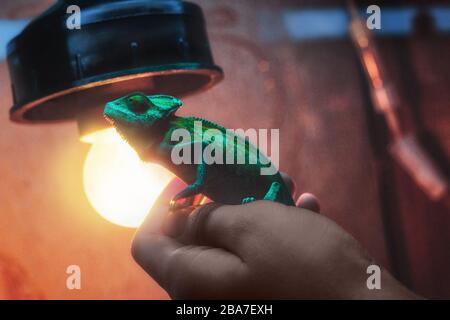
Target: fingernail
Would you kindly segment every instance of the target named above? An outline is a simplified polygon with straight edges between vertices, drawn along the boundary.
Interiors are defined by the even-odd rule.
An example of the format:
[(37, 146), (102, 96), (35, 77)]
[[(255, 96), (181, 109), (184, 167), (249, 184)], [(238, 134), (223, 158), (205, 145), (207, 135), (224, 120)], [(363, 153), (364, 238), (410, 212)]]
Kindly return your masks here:
[(188, 217), (192, 209), (188, 208), (181, 208), (181, 209), (170, 211), (164, 220), (162, 227), (163, 233), (168, 236), (174, 238), (179, 237), (184, 231)]

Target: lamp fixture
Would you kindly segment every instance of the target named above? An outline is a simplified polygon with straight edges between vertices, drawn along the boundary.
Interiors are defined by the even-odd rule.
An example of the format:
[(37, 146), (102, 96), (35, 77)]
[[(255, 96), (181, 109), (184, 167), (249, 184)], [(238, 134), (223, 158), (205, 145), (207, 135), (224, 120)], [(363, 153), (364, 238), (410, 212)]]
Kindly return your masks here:
[[(130, 147), (123, 146), (102, 116), (105, 103), (134, 91), (141, 91), (147, 94), (166, 94), (183, 97), (208, 89), (223, 79), (223, 70), (214, 63), (208, 39), (202, 10), (198, 5), (180, 0), (59, 0), (45, 12), (35, 19), (16, 37), (10, 41), (7, 47), (7, 58), (12, 87), (13, 105), (10, 111), (10, 120), (21, 123), (57, 123), (65, 121), (77, 121), (82, 141), (88, 141), (94, 144), (85, 161), (84, 180), (86, 193), (92, 205), (103, 215), (113, 214), (117, 218), (109, 219), (116, 223), (127, 226), (136, 226), (141, 219), (135, 215), (145, 215), (152, 203), (145, 200), (139, 210), (130, 206), (150, 193), (154, 195), (161, 191), (168, 182), (170, 174), (160, 167), (148, 168), (146, 164), (139, 162)], [(112, 190), (121, 191), (121, 186), (130, 190), (130, 198), (119, 200), (129, 204), (128, 209), (140, 212), (121, 212), (121, 204), (111, 203), (107, 207), (104, 201), (115, 201), (113, 196), (107, 200), (102, 198)], [(69, 7), (74, 5), (80, 7), (81, 29), (68, 29), (66, 23), (71, 14), (66, 12)], [(153, 172), (148, 178), (154, 185), (150, 186), (142, 182), (143, 172)], [(98, 180), (108, 175), (117, 178), (106, 182)], [(121, 220), (120, 215), (131, 215), (133, 219)]]

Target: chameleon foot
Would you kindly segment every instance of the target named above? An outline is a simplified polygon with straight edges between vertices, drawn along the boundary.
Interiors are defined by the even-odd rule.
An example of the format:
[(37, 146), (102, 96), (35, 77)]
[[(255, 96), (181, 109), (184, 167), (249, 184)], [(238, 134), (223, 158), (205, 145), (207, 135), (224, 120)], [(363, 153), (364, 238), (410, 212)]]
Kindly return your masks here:
[(169, 206), (169, 211), (176, 211), (182, 209), (184, 209), (193, 205), (193, 202), (195, 197), (186, 197), (188, 198), (184, 198), (176, 199), (174, 198), (170, 201)]
[(273, 182), (270, 187), (265, 196), (264, 195), (264, 200), (275, 201), (277, 201), (279, 192), (281, 188), (281, 184), (278, 182)]
[(242, 199), (242, 204), (246, 204), (252, 202), (256, 200), (254, 197), (247, 197)]
[(172, 200), (175, 201), (181, 200), (181, 199), (193, 197), (199, 194), (202, 190), (204, 186), (204, 181), (206, 166), (204, 163), (198, 165), (197, 170), (197, 176), (195, 182), (189, 185), (183, 190), (174, 196)]

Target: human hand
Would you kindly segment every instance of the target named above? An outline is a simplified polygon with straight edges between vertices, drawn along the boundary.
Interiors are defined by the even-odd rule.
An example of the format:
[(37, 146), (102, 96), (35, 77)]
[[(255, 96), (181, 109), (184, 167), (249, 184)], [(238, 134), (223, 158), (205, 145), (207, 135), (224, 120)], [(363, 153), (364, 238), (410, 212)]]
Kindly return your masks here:
[[(372, 260), (358, 242), (331, 220), (305, 208), (319, 209), (317, 201), (312, 195), (302, 195), (296, 204), (301, 208), (290, 207), (274, 202), (258, 201), (244, 205), (228, 206), (209, 204), (190, 213), (179, 211), (168, 214), (168, 204), (173, 192), (163, 193), (147, 219), (138, 231), (132, 244), (132, 252), (135, 259), (147, 273), (153, 277), (173, 298), (188, 299), (248, 299), (271, 298), (277, 299), (324, 298), (336, 299), (343, 298), (411, 298), (416, 297), (404, 288), (384, 270), (382, 274), (382, 290), (369, 291), (366, 286), (367, 275), (366, 270)], [(175, 181), (168, 189), (182, 189)]]

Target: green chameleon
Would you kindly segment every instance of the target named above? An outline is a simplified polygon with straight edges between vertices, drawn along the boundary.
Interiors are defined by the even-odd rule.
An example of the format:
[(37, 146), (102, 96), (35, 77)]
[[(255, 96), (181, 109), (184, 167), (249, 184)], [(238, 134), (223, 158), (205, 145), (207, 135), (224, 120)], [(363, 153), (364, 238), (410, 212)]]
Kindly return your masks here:
[[(201, 193), (216, 202), (224, 204), (240, 204), (262, 199), (274, 201), (293, 206), (295, 205), (288, 189), (278, 171), (274, 170), (274, 174), (268, 175), (261, 175), (261, 169), (273, 166), (268, 159), (254, 146), (247, 140), (235, 134), (230, 136), (229, 130), (212, 122), (194, 117), (180, 117), (174, 115), (175, 111), (182, 106), (182, 102), (175, 97), (164, 95), (147, 96), (141, 93), (134, 93), (106, 104), (104, 114), (107, 120), (111, 122), (118, 132), (136, 151), (142, 160), (159, 164), (166, 168), (188, 184), (186, 188), (177, 194), (172, 200), (172, 204), (179, 200), (186, 199)], [(184, 155), (185, 150), (199, 150), (203, 152), (214, 142), (224, 148), (219, 161), (206, 163), (201, 156), (200, 162), (186, 161), (176, 165), (173, 160), (173, 153)], [(183, 129), (190, 134), (191, 139), (187, 142), (173, 141), (173, 135), (177, 129)], [(201, 131), (199, 135), (195, 135), (195, 129), (201, 123)], [(236, 160), (230, 164), (226, 157), (231, 155)], [(244, 163), (236, 161), (239, 155), (245, 159)], [(189, 159), (195, 158), (195, 153)]]

